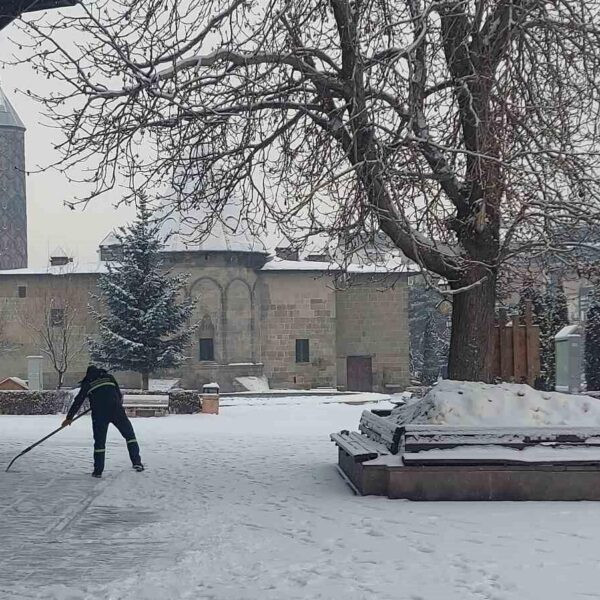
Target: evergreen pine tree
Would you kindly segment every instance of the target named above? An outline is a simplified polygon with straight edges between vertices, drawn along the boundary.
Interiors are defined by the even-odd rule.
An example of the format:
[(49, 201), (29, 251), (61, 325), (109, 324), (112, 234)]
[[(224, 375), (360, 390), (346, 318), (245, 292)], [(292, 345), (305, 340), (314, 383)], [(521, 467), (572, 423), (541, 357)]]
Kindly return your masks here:
[(549, 287), (545, 295), (545, 303), (547, 307), (547, 316), (542, 347), (542, 369), (547, 390), (554, 390), (556, 382), (556, 348), (555, 337), (563, 327), (568, 326), (568, 312), (567, 299), (562, 286), (559, 282), (558, 284)]
[(544, 309), (544, 302), (543, 295), (535, 285), (530, 283), (522, 290), (519, 305), (519, 313), (522, 318), (525, 316), (525, 307), (527, 302), (530, 301), (532, 305), (532, 311), (535, 323), (537, 323), (539, 318), (543, 313)]
[(430, 313), (427, 319), (423, 336), (423, 355), (422, 382), (425, 384), (432, 384), (437, 380), (440, 370), (438, 354), (439, 345), (436, 334), (436, 326), (434, 314)]
[[(426, 376), (425, 371), (426, 367), (430, 371), (434, 369), (436, 373), (434, 382), (438, 374), (444, 372), (447, 366), (450, 331), (448, 323), (450, 317), (440, 314), (436, 308), (442, 298), (435, 290), (428, 287), (422, 282), (416, 281), (409, 288), (409, 319), (410, 341), (410, 363), (411, 375), (422, 381)], [(428, 366), (425, 365), (428, 344), (435, 348), (435, 353), (430, 353), (427, 358)], [(429, 326), (429, 333), (425, 332)], [(426, 341), (428, 336), (431, 342)]]
[(568, 314), (567, 299), (561, 284), (557, 283), (549, 286), (543, 294), (533, 285), (529, 285), (521, 292), (520, 313), (523, 317), (526, 300), (532, 302), (533, 321), (540, 327), (540, 376), (537, 381), (537, 385), (544, 390), (554, 390), (556, 374), (555, 345), (555, 336), (564, 326), (568, 325)]
[(585, 332), (585, 344), (584, 357), (587, 388), (590, 391), (596, 391), (600, 390), (600, 290), (596, 290), (591, 300), (591, 303), (587, 314)]
[(108, 273), (101, 276), (99, 281), (100, 299), (105, 304), (106, 312), (93, 312), (99, 323), (100, 334), (98, 340), (90, 340), (90, 351), (93, 360), (107, 368), (133, 371), (141, 374), (142, 389), (148, 389), (149, 374), (157, 369), (177, 367), (185, 360), (184, 351), (194, 329), (188, 325), (194, 302), (190, 299), (180, 301), (179, 297), (185, 285), (186, 276), (172, 276), (162, 270), (160, 251), (163, 246), (159, 235), (160, 223), (153, 222), (146, 200), (141, 198), (136, 219), (129, 227), (121, 228), (116, 235), (121, 245), (122, 255), (119, 261), (107, 264)]

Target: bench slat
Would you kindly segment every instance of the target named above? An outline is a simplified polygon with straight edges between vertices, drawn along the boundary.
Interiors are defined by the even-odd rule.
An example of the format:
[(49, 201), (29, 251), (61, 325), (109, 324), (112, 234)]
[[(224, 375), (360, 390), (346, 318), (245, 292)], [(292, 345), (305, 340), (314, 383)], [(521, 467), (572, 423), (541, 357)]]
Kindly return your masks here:
[(495, 446), (461, 446), (448, 449), (433, 449), (412, 453), (404, 453), (402, 457), (404, 463), (408, 465), (422, 466), (471, 465), (545, 465), (551, 466), (566, 465), (580, 466), (584, 465), (600, 467), (600, 447), (570, 446), (555, 446), (535, 445), (520, 449), (497, 445)]
[(402, 428), (402, 446), (405, 452), (415, 452), (432, 449), (447, 449), (462, 446), (486, 446), (495, 445), (519, 449), (537, 445), (600, 446), (600, 429), (596, 428), (551, 427), (529, 428), (473, 428), (418, 425), (407, 425)]
[(386, 447), (377, 443), (365, 436), (357, 432), (343, 431), (339, 433), (335, 433), (330, 435), (331, 440), (339, 447), (349, 454), (357, 462), (374, 459), (383, 454), (388, 454), (389, 452)]
[(358, 429), (364, 434), (373, 440), (382, 444), (393, 453), (397, 453), (402, 433), (402, 428), (389, 419), (375, 415), (370, 411), (363, 411)]

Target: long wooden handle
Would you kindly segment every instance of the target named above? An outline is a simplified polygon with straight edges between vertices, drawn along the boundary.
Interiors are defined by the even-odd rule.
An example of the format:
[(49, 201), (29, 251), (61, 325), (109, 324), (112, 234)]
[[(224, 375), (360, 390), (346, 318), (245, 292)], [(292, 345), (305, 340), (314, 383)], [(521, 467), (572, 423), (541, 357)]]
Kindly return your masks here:
[[(37, 446), (56, 434), (65, 428), (62, 424), (61, 426), (50, 433), (32, 445), (27, 448), (19, 454), (12, 459), (5, 471), (8, 472), (13, 463), (20, 457), (27, 453)], [(80, 418), (91, 411), (91, 407), (75, 417), (72, 421), (74, 421)]]

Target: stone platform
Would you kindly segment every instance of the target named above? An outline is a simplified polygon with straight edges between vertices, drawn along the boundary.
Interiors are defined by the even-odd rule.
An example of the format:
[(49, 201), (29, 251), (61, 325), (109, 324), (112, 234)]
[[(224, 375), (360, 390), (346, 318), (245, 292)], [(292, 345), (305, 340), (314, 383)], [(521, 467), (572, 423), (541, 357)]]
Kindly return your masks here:
[(405, 465), (400, 456), (390, 455), (361, 462), (357, 461), (343, 449), (339, 448), (338, 464), (341, 472), (357, 494), (364, 495), (380, 495), (395, 499), (405, 499), (419, 501), (561, 501), (600, 500), (600, 465), (491, 465), (413, 466)]
[(600, 500), (600, 427), (469, 427), (423, 424), (397, 424), (382, 411), (363, 411), (359, 426), (360, 432), (342, 431), (331, 435), (331, 439), (338, 447), (338, 464), (340, 472), (355, 492), (361, 495), (381, 495), (401, 499), (433, 501), (476, 501), (493, 500), (516, 501), (555, 501)]

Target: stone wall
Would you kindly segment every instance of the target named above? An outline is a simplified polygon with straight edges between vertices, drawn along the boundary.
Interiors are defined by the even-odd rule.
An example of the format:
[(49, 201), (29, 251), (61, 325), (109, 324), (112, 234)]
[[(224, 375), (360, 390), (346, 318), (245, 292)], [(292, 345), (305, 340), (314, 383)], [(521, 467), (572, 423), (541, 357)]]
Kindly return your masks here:
[(352, 279), (347, 289), (336, 292), (336, 336), (337, 380), (338, 386), (347, 387), (347, 356), (370, 356), (372, 361), (373, 381), (374, 389), (381, 392), (396, 391), (409, 384), (409, 335), (407, 314), (408, 288), (405, 279), (387, 280), (370, 276), (360, 276)]
[[(216, 381), (225, 393), (235, 391), (235, 378), (242, 376), (267, 377), (272, 388), (291, 388), (332, 387), (346, 384), (345, 357), (355, 355), (372, 355), (375, 386), (383, 390), (386, 384), (408, 384), (408, 335), (405, 279), (398, 281), (393, 289), (381, 292), (382, 284), (365, 276), (347, 291), (336, 291), (332, 276), (318, 272), (294, 271), (257, 271), (263, 260), (260, 255), (220, 252), (172, 252), (165, 255), (166, 267), (177, 273), (190, 273), (187, 293), (199, 300), (192, 321), (201, 325), (187, 351), (188, 359), (180, 368), (156, 373), (152, 377), (178, 378), (186, 389), (201, 389), (204, 384)], [(49, 273), (17, 274), (0, 276), (0, 308), (8, 317), (5, 330), (0, 333), (0, 379), (11, 375), (27, 379), (26, 356), (41, 354), (39, 345), (32, 340), (18, 314), (36, 315), (46, 296), (59, 298), (63, 295), (79, 294), (86, 306), (91, 292), (96, 292), (97, 274), (54, 275)], [(96, 323), (84, 308), (75, 338), (82, 347), (65, 378), (65, 386), (75, 386), (83, 376), (89, 361), (85, 340), (96, 333)], [(213, 361), (200, 361), (199, 339), (203, 337), (213, 337), (215, 354)], [(296, 363), (296, 339), (309, 339), (310, 357), (307, 363)], [(122, 388), (140, 386), (139, 375), (131, 372), (115, 373)], [(56, 375), (45, 359), (44, 380), (47, 389), (56, 385)], [(26, 287), (27, 298), (19, 298), (18, 286)]]
[[(260, 289), (261, 311), (261, 354), (265, 367), (264, 372), (273, 388), (300, 388), (331, 387), (336, 385), (335, 344), (335, 294), (330, 276), (298, 272), (264, 272), (261, 276)], [(309, 339), (310, 357), (307, 363), (296, 363), (296, 339)]]
[(176, 371), (167, 371), (164, 376), (168, 378), (170, 373), (177, 373), (177, 376), (181, 378), (181, 385), (187, 389), (201, 390), (203, 385), (214, 382), (218, 383), (222, 392), (231, 392), (236, 391), (235, 379), (238, 377), (260, 377), (263, 373), (263, 365), (259, 363), (257, 364), (231, 364), (225, 365), (214, 363), (203, 363), (190, 360), (185, 368), (180, 369)]
[[(96, 333), (98, 326), (89, 313), (90, 293), (96, 290), (97, 275), (68, 273), (63, 275), (43, 274), (9, 274), (0, 276), (0, 309), (4, 326), (0, 332), (5, 350), (0, 353), (0, 380), (11, 375), (27, 379), (27, 355), (43, 355), (39, 338), (25, 323), (40, 320), (53, 308), (60, 308), (64, 300), (68, 298), (68, 304), (74, 311), (72, 325), (71, 347), (79, 350), (72, 360), (64, 381), (64, 386), (75, 386), (83, 376), (89, 362), (89, 356), (87, 350), (87, 337)], [(47, 389), (51, 389), (57, 385), (57, 373), (53, 370), (49, 360), (45, 359), (43, 364), (44, 372), (44, 384)], [(19, 287), (25, 288), (26, 297), (22, 298), (18, 295)]]

